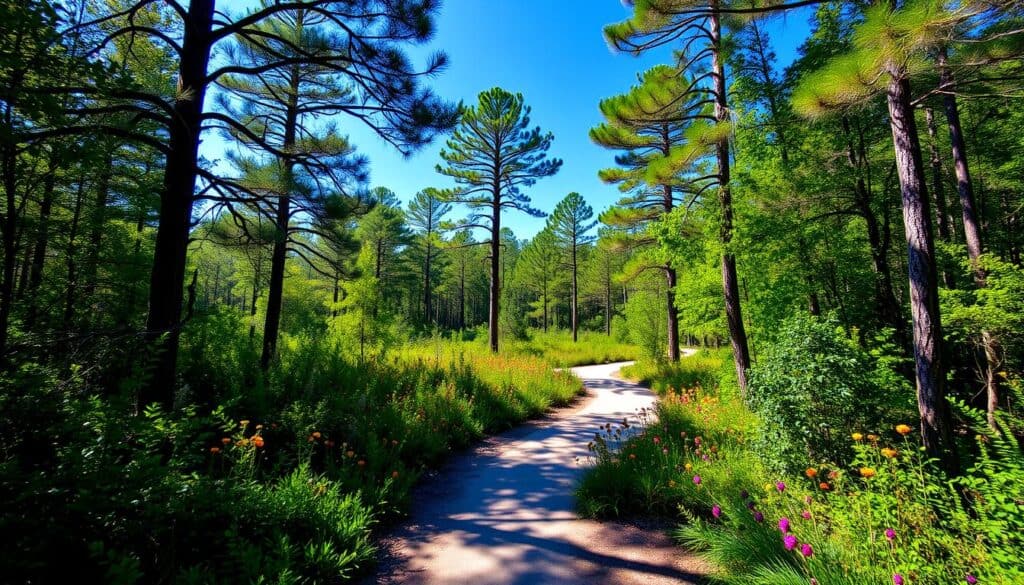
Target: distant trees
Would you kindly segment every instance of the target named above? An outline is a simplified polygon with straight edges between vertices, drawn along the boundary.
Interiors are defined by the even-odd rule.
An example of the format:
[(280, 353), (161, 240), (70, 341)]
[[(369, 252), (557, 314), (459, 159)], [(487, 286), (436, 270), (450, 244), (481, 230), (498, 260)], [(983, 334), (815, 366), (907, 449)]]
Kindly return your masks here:
[(417, 193), (409, 203), (406, 216), (410, 227), (418, 231), (417, 243), (422, 255), (423, 267), (423, 314), (425, 323), (430, 323), (435, 320), (433, 310), (433, 290), (437, 269), (435, 258), (441, 244), (441, 227), (445, 217), (451, 210), (451, 205), (442, 200), (442, 195), (437, 189), (428, 188)]
[(558, 284), (564, 280), (561, 276), (563, 254), (557, 237), (549, 225), (531, 239), (522, 252), (517, 268), (521, 281), (537, 295), (536, 312), (541, 319), (541, 326), (544, 332), (549, 330), (551, 298)]
[(558, 159), (548, 159), (546, 154), (554, 138), (551, 133), (543, 134), (538, 126), (530, 130), (530, 108), (525, 105), (522, 95), (510, 93), (498, 87), (480, 93), (478, 104), (465, 110), (453, 135), (441, 152), (445, 165), (438, 165), (437, 171), (454, 179), (457, 188), (445, 193), (445, 201), (466, 205), (471, 212), (460, 227), (483, 229), (490, 233), (489, 343), (492, 352), (498, 352), (499, 328), (499, 305), (501, 281), (501, 213), (508, 208), (536, 216), (544, 216), (543, 212), (531, 207), (531, 199), (522, 192), (522, 188), (533, 185), (537, 179), (554, 175), (563, 163)]
[(598, 223), (592, 220), (594, 212), (579, 193), (572, 192), (558, 203), (549, 217), (548, 224), (562, 251), (563, 257), (563, 265), (569, 268), (571, 276), (570, 285), (570, 313), (573, 342), (578, 341), (579, 317), (578, 305), (579, 291), (579, 271), (582, 253), (584, 246), (594, 241), (594, 237), (587, 234)]

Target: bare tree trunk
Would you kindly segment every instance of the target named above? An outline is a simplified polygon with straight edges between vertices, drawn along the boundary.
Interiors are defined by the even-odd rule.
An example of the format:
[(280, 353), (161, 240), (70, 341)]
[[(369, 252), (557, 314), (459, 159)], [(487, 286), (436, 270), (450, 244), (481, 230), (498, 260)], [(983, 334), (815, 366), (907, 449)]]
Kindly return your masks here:
[[(289, 158), (278, 161), (282, 166), (282, 192), (278, 199), (275, 221), (275, 239), (272, 251), (261, 362), (261, 368), (266, 371), (275, 357), (280, 324), (283, 293), (283, 285), (288, 246), (291, 212), (291, 192), (293, 188), (293, 162)], [(283, 151), (290, 152), (296, 140), (298, 117), (298, 87), (299, 81), (297, 67), (292, 70), (291, 88), (283, 132)]]
[[(937, 142), (937, 136), (934, 113), (930, 106), (925, 109), (927, 129), (929, 135), (930, 163), (932, 172), (933, 196), (936, 206), (935, 213), (939, 239), (947, 244), (952, 242), (943, 186), (942, 167)], [(942, 279), (945, 286), (951, 289), (956, 288), (955, 273), (947, 263), (943, 263), (942, 272)]]
[(941, 323), (938, 298), (936, 266), (925, 177), (914, 112), (910, 102), (911, 89), (903, 71), (893, 71), (887, 94), (888, 107), (898, 174), (901, 186), (903, 214), (908, 250), (908, 264), (918, 407), (920, 412), (922, 441), (929, 455), (941, 459), (947, 471), (954, 473), (958, 467), (958, 458), (952, 435), (951, 413), (945, 397)]
[[(719, 178), (719, 201), (721, 213), (720, 241), (723, 247), (721, 263), (726, 314), (737, 375), (737, 381), (741, 394), (745, 394), (747, 386), (747, 371), (751, 365), (747, 337), (742, 316), (735, 257), (731, 250), (733, 214), (730, 181), (729, 142), (724, 140), (717, 144), (716, 150)], [(727, 88), (723, 63), (723, 51), (721, 35), (720, 19), (717, 11), (719, 4), (717, 0), (711, 0), (712, 13), (709, 19), (710, 28), (712, 59), (711, 70), (714, 84), (715, 118), (721, 123), (728, 122)]]
[(495, 183), (493, 190), (491, 253), (489, 297), (489, 342), (491, 351), (497, 354), (499, 347), (499, 303), (501, 266), (500, 261), (500, 214), (501, 210), (500, 203), (500, 185)]
[(678, 310), (675, 303), (675, 291), (677, 283), (677, 273), (675, 269), (667, 265), (665, 269), (667, 289), (666, 289), (667, 317), (667, 335), (668, 355), (670, 362), (678, 362), (680, 357), (678, 314)]
[(611, 308), (612, 304), (611, 295), (611, 290), (610, 265), (606, 258), (605, 273), (605, 289), (604, 294), (605, 316), (605, 330), (606, 336), (611, 336)]
[[(974, 276), (975, 283), (978, 288), (986, 288), (986, 273), (979, 260), (983, 252), (982, 231), (979, 215), (976, 207), (965, 143), (956, 97), (954, 92), (956, 84), (951, 71), (947, 65), (946, 48), (939, 51), (938, 60), (940, 71), (940, 86), (944, 89), (943, 102), (948, 125), (961, 208), (965, 241)], [(995, 337), (988, 331), (982, 331), (981, 338), (985, 364), (983, 368), (982, 377), (985, 381), (988, 423), (995, 428), (995, 410), (999, 403), (1000, 390), (996, 371), (1001, 361), (1001, 349)]]
[(148, 384), (139, 393), (139, 412), (149, 403), (156, 402), (168, 408), (173, 406), (176, 383), (179, 329), (183, 299), (183, 290), (189, 234), (197, 171), (197, 161), (203, 105), (207, 86), (206, 76), (212, 43), (211, 35), (215, 0), (192, 0), (189, 4), (180, 54), (179, 89), (169, 130), (169, 153), (167, 157), (149, 290), (149, 311), (146, 327), (147, 337), (154, 346), (155, 364)]
[(571, 319), (572, 337), (574, 343), (578, 341), (578, 262), (576, 238), (576, 234), (573, 234), (572, 253), (572, 281), (571, 285), (572, 289), (571, 294)]

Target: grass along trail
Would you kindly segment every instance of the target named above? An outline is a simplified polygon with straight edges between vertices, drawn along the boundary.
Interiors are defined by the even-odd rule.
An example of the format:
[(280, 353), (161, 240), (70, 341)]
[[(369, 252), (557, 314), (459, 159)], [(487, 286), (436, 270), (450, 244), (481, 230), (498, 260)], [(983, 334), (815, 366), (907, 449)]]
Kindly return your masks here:
[(682, 584), (698, 582), (705, 571), (704, 564), (675, 547), (664, 531), (615, 522), (602, 522), (579, 519), (574, 510), (573, 489), (588, 455), (587, 444), (599, 426), (634, 417), (640, 409), (653, 407), (655, 395), (646, 388), (621, 380), (615, 375), (623, 363), (572, 368), (588, 388), (587, 397), (567, 409), (559, 410), (541, 420), (486, 440), (482, 446), (452, 459), (437, 476), (426, 481), (416, 494), (410, 520), (384, 542), (385, 556), (375, 582), (385, 584), (476, 584), (480, 585), (575, 584)]

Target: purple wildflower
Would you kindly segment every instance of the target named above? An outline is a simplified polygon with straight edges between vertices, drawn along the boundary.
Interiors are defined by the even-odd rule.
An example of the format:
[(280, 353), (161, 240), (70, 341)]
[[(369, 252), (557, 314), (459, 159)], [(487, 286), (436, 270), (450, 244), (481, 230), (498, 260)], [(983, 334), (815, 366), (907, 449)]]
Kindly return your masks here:
[(798, 543), (798, 539), (794, 535), (790, 534), (784, 537), (783, 540), (784, 546), (787, 551), (790, 551), (794, 549)]
[(978, 579), (972, 574), (967, 574), (965, 578), (967, 583), (970, 585), (974, 585), (978, 583)]
[(784, 482), (780, 481), (776, 482), (776, 487), (779, 492), (783, 492), (785, 490), (786, 486)]
[(801, 544), (801, 554), (805, 557), (811, 557), (813, 554), (813, 549), (811, 545), (807, 543)]
[(693, 478), (693, 482), (697, 485), (700, 485), (702, 482), (702, 480), (700, 476), (699, 475), (695, 475)]
[(753, 511), (755, 507), (755, 503), (753, 501), (749, 501), (746, 503), (746, 507), (750, 510)]
[(722, 511), (720, 507), (717, 504), (712, 507), (712, 513), (713, 517), (717, 519), (720, 518)]
[(801, 517), (806, 520), (807, 520), (811, 519), (811, 515), (810, 511), (806, 510), (802, 510)]
[(896, 536), (896, 532), (891, 528), (887, 528), (884, 532), (885, 537), (890, 541), (894, 540)]
[(788, 518), (782, 517), (778, 522), (778, 527), (781, 533), (788, 533), (790, 528), (790, 522)]
[(746, 491), (748, 490), (742, 490), (740, 493), (741, 499), (743, 499), (745, 500), (749, 498), (749, 493)]
[(892, 578), (893, 582), (894, 585), (904, 585), (904, 579), (902, 575), (898, 573), (894, 573)]
[(758, 523), (763, 522), (764, 518), (763, 514), (759, 511), (755, 511), (754, 513), (754, 517), (755, 521), (760, 522)]

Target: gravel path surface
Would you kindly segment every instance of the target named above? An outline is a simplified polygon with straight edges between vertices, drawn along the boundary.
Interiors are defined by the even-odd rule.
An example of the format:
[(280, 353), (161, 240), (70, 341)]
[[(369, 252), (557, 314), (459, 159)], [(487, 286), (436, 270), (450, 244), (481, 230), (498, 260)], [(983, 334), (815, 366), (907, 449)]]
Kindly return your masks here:
[(588, 389), (587, 395), (568, 408), (558, 410), (544, 418), (489, 439), (476, 449), (454, 457), (436, 476), (426, 479), (416, 493), (410, 520), (384, 540), (380, 570), (368, 583), (443, 585), (635, 584), (652, 585), (699, 583), (707, 567), (671, 543), (663, 527), (583, 520), (574, 513), (573, 488), (587, 461), (587, 444), (599, 426), (635, 417), (639, 409), (652, 407), (655, 397), (649, 390), (616, 377), (622, 363), (573, 368)]

